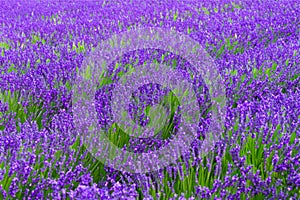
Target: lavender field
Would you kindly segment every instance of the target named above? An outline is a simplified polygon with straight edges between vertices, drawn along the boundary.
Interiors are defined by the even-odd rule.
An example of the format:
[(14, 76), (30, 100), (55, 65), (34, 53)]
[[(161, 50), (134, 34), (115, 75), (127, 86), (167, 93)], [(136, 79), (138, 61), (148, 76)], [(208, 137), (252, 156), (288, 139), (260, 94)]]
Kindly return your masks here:
[[(178, 199), (183, 200), (214, 199), (295, 200), (300, 198), (300, 5), (298, 0), (146, 0), (50, 1), (0, 1), (0, 8), (0, 199), (112, 199), (119, 200), (144, 199), (153, 200)], [(165, 86), (166, 81), (179, 85), (178, 90)], [(126, 38), (115, 44), (110, 38), (122, 37)], [(192, 135), (190, 142), (177, 139)], [(131, 122), (140, 128), (128, 128), (126, 124)], [(143, 37), (149, 33), (156, 36), (152, 38)], [(90, 86), (92, 80), (96, 85), (93, 90)], [(147, 132), (145, 127), (155, 127)], [(137, 46), (129, 49), (129, 44)], [(136, 130), (140, 135), (132, 135)], [(96, 139), (91, 136), (96, 132)], [(136, 169), (137, 162), (141, 168)]]

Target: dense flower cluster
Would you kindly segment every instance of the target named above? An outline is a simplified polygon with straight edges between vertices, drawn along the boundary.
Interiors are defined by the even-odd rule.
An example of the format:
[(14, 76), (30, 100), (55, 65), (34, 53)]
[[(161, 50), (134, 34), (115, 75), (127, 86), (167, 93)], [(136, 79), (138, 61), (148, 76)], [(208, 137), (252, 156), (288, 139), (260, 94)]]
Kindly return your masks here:
[[(300, 4), (295, 0), (261, 1), (223, 0), (219, 1), (205, 0), (168, 0), (126, 1), (115, 0), (111, 1), (62, 2), (52, 1), (26, 3), (5, 1), (0, 10), (0, 174), (0, 199), (136, 199), (140, 197), (144, 199), (288, 199), (300, 199), (300, 189), (300, 140), (300, 51)], [(121, 57), (109, 66), (107, 78), (102, 81), (95, 97), (95, 102), (100, 124), (114, 126), (110, 121), (112, 88), (121, 75), (146, 62), (153, 61), (174, 67), (183, 74), (194, 84), (197, 100), (201, 108), (202, 119), (199, 123), (199, 136), (193, 143), (190, 154), (182, 156), (177, 163), (159, 171), (145, 174), (130, 174), (111, 169), (95, 159), (86, 149), (74, 127), (72, 112), (72, 87), (75, 83), (75, 77), (85, 57), (95, 49), (101, 40), (107, 39), (114, 33), (118, 33), (138, 27), (161, 27), (174, 29), (189, 36), (200, 43), (214, 60), (226, 84), (227, 110), (223, 134), (208, 156), (200, 158), (198, 153), (209, 123), (209, 97), (207, 88), (200, 77), (192, 79), (190, 75), (194, 73), (193, 66), (180, 57), (158, 49), (148, 49), (131, 52)], [(131, 138), (116, 126), (115, 135), (109, 135), (110, 140), (121, 148), (137, 152), (144, 152), (165, 146), (175, 132), (180, 119), (176, 97), (171, 97), (173, 104), (166, 106), (173, 117), (156, 137), (145, 139)], [(147, 85), (137, 88), (131, 103), (131, 117), (138, 120), (139, 124), (147, 124), (149, 120), (141, 111), (161, 100), (168, 91), (156, 85)]]

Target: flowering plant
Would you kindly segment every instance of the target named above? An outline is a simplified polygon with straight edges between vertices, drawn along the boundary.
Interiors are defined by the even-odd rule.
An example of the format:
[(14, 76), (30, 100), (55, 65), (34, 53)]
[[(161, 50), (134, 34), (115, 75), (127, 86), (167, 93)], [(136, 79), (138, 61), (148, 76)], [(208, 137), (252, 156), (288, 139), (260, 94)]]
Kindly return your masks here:
[[(300, 71), (299, 6), (295, 0), (262, 1), (222, 0), (217, 2), (208, 0), (160, 1), (126, 1), (114, 0), (92, 2), (42, 1), (36, 2), (4, 1), (0, 10), (0, 199), (202, 199), (300, 199), (299, 136), (300, 118), (299, 89)], [(221, 86), (225, 88), (226, 103), (223, 122), (217, 139), (207, 154), (200, 156), (204, 141), (210, 137), (209, 127), (219, 122), (214, 116), (215, 108), (213, 102), (223, 103), (222, 99), (212, 96), (210, 85), (215, 81), (198, 74), (194, 64), (174, 49), (146, 48), (129, 51), (110, 61), (105, 73), (98, 77), (94, 100), (97, 123), (105, 132), (106, 136), (119, 150), (141, 154), (158, 150), (171, 143), (173, 138), (180, 135), (180, 126), (185, 113), (182, 100), (176, 91), (156, 83), (148, 83), (136, 88), (129, 88), (131, 93), (127, 118), (144, 128), (148, 124), (162, 122), (153, 137), (143, 138), (134, 137), (121, 125), (113, 121), (114, 97), (113, 88), (128, 75), (138, 73), (139, 66), (162, 65), (179, 73), (191, 84), (198, 107), (197, 121), (188, 125), (195, 126), (194, 138), (184, 154), (180, 154), (174, 163), (145, 173), (138, 173), (117, 169), (98, 159), (94, 152), (81, 137), (85, 133), (78, 130), (74, 108), (78, 74), (90, 79), (94, 74), (85, 71), (85, 60), (97, 53), (103, 41), (108, 41), (113, 36), (145, 28), (173, 30), (197, 42), (213, 61), (216, 70), (224, 81)], [(165, 115), (155, 121), (161, 110), (166, 110)], [(133, 164), (130, 160), (125, 160), (130, 168)], [(165, 79), (174, 77), (170, 72)], [(125, 96), (126, 90), (118, 90)]]

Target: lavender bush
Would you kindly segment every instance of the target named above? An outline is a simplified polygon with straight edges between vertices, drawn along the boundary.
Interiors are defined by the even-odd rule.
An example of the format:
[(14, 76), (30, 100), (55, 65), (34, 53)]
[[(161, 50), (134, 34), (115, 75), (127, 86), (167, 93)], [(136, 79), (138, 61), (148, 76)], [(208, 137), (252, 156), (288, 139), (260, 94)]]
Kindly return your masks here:
[[(294, 0), (261, 1), (233, 0), (212, 1), (208, 0), (160, 1), (124, 1), (115, 0), (111, 1), (63, 1), (41, 1), (35, 2), (2, 1), (0, 20), (0, 87), (0, 199), (300, 199), (300, 194), (299, 141), (300, 113), (300, 51), (300, 4)], [(211, 112), (211, 100), (205, 81), (196, 75), (192, 65), (180, 56), (158, 49), (142, 49), (130, 52), (113, 61), (107, 70), (107, 74), (101, 78), (95, 98), (95, 105), (100, 125), (106, 127), (109, 140), (121, 149), (136, 152), (145, 152), (158, 149), (167, 144), (178, 131), (177, 127), (180, 122), (180, 102), (173, 92), (156, 84), (151, 84), (136, 88), (130, 103), (130, 117), (143, 126), (149, 122), (150, 107), (160, 102), (168, 111), (168, 118), (157, 135), (144, 139), (131, 137), (115, 123), (111, 123), (112, 108), (110, 102), (113, 101), (111, 91), (115, 83), (123, 76), (134, 71), (140, 65), (153, 62), (166, 65), (183, 73), (194, 85), (194, 90), (200, 107), (199, 130), (190, 148), (190, 153), (182, 155), (176, 163), (159, 170), (142, 174), (125, 172), (109, 167), (95, 158), (87, 149), (75, 127), (72, 109), (72, 97), (77, 75), (85, 58), (94, 52), (100, 42), (109, 38), (114, 34), (142, 27), (158, 27), (175, 30), (188, 36), (197, 41), (207, 52), (214, 61), (226, 87), (226, 119), (218, 141), (206, 156), (200, 157), (199, 154), (203, 140), (208, 136)]]

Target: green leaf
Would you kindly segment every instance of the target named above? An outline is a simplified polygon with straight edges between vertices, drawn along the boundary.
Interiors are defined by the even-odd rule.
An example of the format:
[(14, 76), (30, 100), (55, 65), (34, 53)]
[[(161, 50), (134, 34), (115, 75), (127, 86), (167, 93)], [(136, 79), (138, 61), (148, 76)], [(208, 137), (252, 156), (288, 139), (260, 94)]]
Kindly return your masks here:
[(187, 31), (187, 33), (190, 34), (191, 32), (191, 30), (188, 26)]
[(6, 50), (9, 50), (11, 48), (9, 44), (4, 42), (0, 42), (0, 48), (2, 48)]
[(232, 76), (236, 76), (237, 74), (237, 70), (235, 69), (236, 70), (232, 70), (231, 73)]
[(224, 43), (218, 51), (216, 56), (218, 59), (220, 55), (224, 52), (225, 48), (225, 44)]
[(250, 78), (250, 79), (247, 84), (248, 85), (250, 85), (252, 83), (253, 79), (254, 78)]
[(271, 74), (271, 70), (272, 69), (268, 68), (265, 73), (268, 75), (269, 78)]
[(294, 76), (290, 79), (293, 81), (297, 79), (300, 75), (300, 73), (298, 74), (294, 74)]
[(238, 119), (235, 123), (234, 128), (235, 133), (238, 129)]
[(233, 2), (232, 1), (232, 6), (237, 9), (241, 9), (242, 7), (240, 5), (236, 4)]
[(272, 69), (274, 72), (277, 68), (277, 64), (278, 63), (274, 62), (272, 64)]
[(287, 59), (285, 63), (287, 67), (289, 64), (289, 59)]
[(175, 70), (177, 66), (177, 59), (173, 59), (172, 62), (172, 66)]
[(202, 7), (203, 12), (207, 15), (211, 14), (210, 13), (206, 7)]
[(256, 79), (259, 73), (259, 70), (256, 68), (254, 68), (253, 71), (253, 75), (254, 79)]
[(178, 12), (177, 10), (173, 16), (173, 21), (176, 21), (178, 17)]
[(296, 132), (294, 132), (291, 134), (290, 141), (291, 146), (294, 142), (296, 137)]
[(88, 80), (91, 79), (92, 75), (91, 72), (91, 68), (89, 64), (86, 69), (84, 74), (84, 78)]
[(65, 85), (69, 92), (70, 90), (71, 92), (72, 87), (69, 81), (67, 81)]
[(241, 77), (241, 81), (244, 82), (245, 80), (246, 74), (243, 74)]
[(225, 39), (228, 49), (231, 45), (230, 38), (227, 38)]
[(8, 73), (13, 72), (11, 71), (15, 71), (16, 73), (17, 69), (15, 68), (14, 67), (13, 63), (9, 69), (8, 68)]

